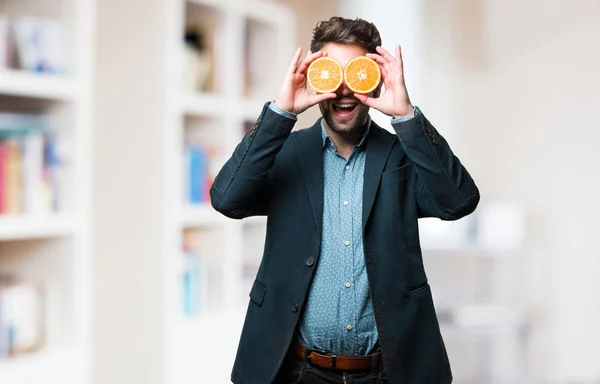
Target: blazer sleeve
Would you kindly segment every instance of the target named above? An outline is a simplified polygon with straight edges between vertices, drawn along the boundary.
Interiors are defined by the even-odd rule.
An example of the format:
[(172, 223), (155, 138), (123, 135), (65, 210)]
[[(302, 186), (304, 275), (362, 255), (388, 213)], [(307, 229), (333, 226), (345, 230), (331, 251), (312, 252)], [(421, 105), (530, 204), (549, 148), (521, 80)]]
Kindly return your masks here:
[(290, 133), (295, 123), (293, 119), (283, 116), (271, 110), (266, 103), (252, 130), (246, 134), (231, 156), (217, 175), (210, 190), (211, 203), (214, 209), (228, 217), (237, 219), (257, 215), (266, 215), (271, 175), (276, 157)]
[(415, 166), (417, 177), (415, 193), (420, 217), (435, 217), (445, 220), (456, 220), (473, 212), (477, 206), (480, 199), (479, 191), (473, 179), (457, 157), (453, 153), (446, 141), (419, 110), (413, 119), (401, 122), (393, 122), (392, 125), (398, 136), (406, 154)]

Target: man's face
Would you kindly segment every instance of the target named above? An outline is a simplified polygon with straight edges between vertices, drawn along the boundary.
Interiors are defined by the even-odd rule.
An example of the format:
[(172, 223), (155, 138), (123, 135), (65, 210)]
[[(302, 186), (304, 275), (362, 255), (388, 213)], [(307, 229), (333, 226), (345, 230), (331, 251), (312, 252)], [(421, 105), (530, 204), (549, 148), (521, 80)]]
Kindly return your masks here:
[[(355, 98), (353, 93), (343, 82), (336, 92), (337, 98), (324, 101), (318, 104), (322, 114), (329, 128), (338, 133), (347, 133), (356, 131), (359, 127), (365, 123), (368, 115), (369, 107), (363, 104)], [(358, 56), (364, 56), (367, 52), (365, 49), (357, 45), (350, 44), (328, 43), (322, 47), (321, 51), (326, 52), (330, 58), (334, 59), (344, 68), (349, 61)]]

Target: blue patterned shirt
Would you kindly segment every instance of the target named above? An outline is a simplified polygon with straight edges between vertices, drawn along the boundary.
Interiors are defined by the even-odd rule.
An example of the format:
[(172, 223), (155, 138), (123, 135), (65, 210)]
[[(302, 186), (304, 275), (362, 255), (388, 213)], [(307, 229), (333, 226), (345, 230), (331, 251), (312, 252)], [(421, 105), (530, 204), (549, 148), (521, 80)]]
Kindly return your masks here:
[(359, 143), (354, 148), (348, 160), (338, 153), (334, 144), (327, 134), (321, 120), (323, 142), (324, 186), (323, 229), (320, 257), (300, 325), (300, 342), (308, 347), (342, 355), (366, 355), (378, 340), (364, 257), (362, 234), (362, 215), (363, 179), (366, 156), (365, 148), (368, 131)]
[[(378, 334), (370, 292), (364, 255), (362, 227), (362, 212), (364, 173), (366, 158), (366, 143), (371, 122), (369, 117), (367, 131), (361, 141), (354, 148), (348, 160), (338, 153), (321, 120), (321, 127), (323, 140), (324, 186), (323, 229), (320, 256), (299, 327), (299, 342), (310, 348), (342, 355), (365, 355), (371, 352), (378, 340)], [(270, 108), (283, 116), (296, 119), (296, 115), (279, 108), (275, 103), (271, 103)], [(409, 120), (414, 116), (407, 116), (391, 120), (393, 123)], [(415, 107), (415, 115), (419, 111)]]

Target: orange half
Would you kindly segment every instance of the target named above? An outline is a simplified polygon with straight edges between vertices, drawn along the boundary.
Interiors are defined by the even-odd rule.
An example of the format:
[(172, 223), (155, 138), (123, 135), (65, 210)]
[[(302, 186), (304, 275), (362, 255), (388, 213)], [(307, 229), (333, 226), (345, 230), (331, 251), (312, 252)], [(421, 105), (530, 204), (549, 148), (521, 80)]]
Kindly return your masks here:
[(307, 79), (310, 86), (316, 93), (326, 93), (335, 92), (342, 83), (343, 79), (341, 65), (335, 60), (328, 57), (320, 57), (311, 63), (307, 72)]
[(351, 60), (346, 66), (344, 70), (344, 81), (349, 89), (356, 93), (366, 94), (375, 90), (380, 83), (381, 78), (381, 74), (379, 66), (375, 61), (365, 56), (360, 56)]

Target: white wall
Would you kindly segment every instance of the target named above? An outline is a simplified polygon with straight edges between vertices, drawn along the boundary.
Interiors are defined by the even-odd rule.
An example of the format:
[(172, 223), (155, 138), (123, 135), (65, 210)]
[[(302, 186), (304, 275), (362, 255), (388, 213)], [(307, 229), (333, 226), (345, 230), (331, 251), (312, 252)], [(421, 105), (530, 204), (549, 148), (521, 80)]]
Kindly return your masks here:
[(160, 383), (163, 365), (160, 350), (162, 331), (161, 259), (164, 219), (160, 202), (164, 201), (162, 125), (166, 108), (165, 66), (165, 0), (136, 1), (102, 0), (97, 3), (97, 31), (94, 151), (94, 216), (93, 261), (94, 283), (93, 374), (95, 384)]

